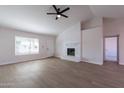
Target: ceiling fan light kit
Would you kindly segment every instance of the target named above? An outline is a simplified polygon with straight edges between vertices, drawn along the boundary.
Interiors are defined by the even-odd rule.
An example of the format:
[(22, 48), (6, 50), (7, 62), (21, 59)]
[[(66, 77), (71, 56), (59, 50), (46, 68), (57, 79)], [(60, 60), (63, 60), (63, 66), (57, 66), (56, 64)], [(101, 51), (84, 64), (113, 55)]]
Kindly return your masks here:
[(60, 18), (62, 16), (58, 14), (57, 17)]
[(69, 17), (64, 14), (63, 13), (71, 9), (68, 7), (63, 10), (60, 10), (60, 8), (57, 8), (54, 4), (53, 7), (54, 8), (56, 13), (47, 13), (47, 15), (56, 15), (56, 20), (62, 16), (63, 17), (67, 18)]

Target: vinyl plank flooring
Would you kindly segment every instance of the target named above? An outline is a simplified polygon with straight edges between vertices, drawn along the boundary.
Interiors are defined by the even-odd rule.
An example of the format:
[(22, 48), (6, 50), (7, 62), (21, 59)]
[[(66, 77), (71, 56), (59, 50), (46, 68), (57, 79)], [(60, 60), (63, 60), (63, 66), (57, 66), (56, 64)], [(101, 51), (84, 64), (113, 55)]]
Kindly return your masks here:
[(85, 63), (86, 62), (77, 63), (69, 61), (61, 60), (57, 58), (46, 58), (48, 59), (32, 61), (14, 64), (8, 65), (0, 66), (0, 87), (3, 88), (5, 87), (10, 88), (113, 88), (124, 87), (124, 66), (121, 66), (111, 62), (105, 62), (103, 66), (93, 64)]

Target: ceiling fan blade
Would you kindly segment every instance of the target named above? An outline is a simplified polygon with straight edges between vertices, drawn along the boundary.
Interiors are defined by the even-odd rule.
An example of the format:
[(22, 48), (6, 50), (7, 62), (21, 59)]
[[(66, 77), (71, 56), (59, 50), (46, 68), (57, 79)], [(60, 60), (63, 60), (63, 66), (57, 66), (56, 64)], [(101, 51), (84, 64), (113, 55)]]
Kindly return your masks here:
[(63, 14), (59, 14), (62, 16), (66, 18), (67, 18), (69, 17)]
[(60, 13), (62, 13), (70, 9), (68, 6), (67, 8), (61, 11)]
[(47, 13), (47, 15), (56, 15), (58, 13)]
[(54, 8), (57, 13), (58, 13), (58, 10), (56, 6), (54, 4), (53, 6)]
[(56, 21), (58, 18), (59, 17), (56, 17)]

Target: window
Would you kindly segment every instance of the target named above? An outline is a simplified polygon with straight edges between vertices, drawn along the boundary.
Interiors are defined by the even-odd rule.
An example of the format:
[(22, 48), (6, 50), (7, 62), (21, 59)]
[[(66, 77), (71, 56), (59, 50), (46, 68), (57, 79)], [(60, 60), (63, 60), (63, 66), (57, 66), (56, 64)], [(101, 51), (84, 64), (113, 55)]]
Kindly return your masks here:
[(39, 52), (39, 40), (34, 38), (28, 38), (16, 36), (15, 39), (15, 55), (23, 55), (34, 54), (38, 54)]

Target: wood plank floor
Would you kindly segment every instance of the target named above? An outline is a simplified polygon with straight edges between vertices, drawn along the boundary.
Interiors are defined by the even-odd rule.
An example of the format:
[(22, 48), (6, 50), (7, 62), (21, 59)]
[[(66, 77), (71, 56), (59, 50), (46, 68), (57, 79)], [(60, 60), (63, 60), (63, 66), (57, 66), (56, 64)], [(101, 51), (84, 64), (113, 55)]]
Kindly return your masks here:
[(113, 63), (107, 62), (102, 66), (92, 64), (84, 63), (78, 63), (66, 61), (55, 58), (48, 58), (48, 59), (32, 61), (22, 63), (14, 64), (10, 65), (0, 66), (0, 87), (11, 87), (18, 88), (16, 87), (23, 88), (23, 87), (30, 88), (28, 87), (33, 88), (67, 88), (95, 88), (104, 87), (108, 88), (119, 87), (124, 87), (124, 66), (117, 65)]

